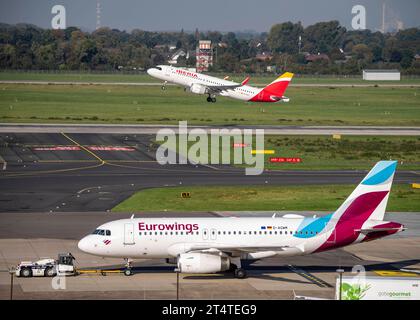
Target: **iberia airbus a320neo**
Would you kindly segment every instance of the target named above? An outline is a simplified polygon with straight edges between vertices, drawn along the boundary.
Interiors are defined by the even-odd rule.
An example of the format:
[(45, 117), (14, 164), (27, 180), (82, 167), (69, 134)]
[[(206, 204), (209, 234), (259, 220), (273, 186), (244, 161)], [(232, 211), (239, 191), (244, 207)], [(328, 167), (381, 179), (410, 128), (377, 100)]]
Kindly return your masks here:
[(183, 86), (191, 92), (197, 94), (208, 95), (207, 102), (216, 102), (216, 95), (219, 95), (250, 102), (288, 102), (290, 99), (283, 95), (287, 87), (293, 76), (293, 73), (287, 72), (283, 74), (264, 88), (258, 88), (246, 85), (250, 78), (248, 77), (240, 83), (214, 77), (171, 66), (161, 65), (148, 69), (147, 73), (151, 76), (164, 81), (162, 88), (165, 89), (165, 84), (169, 82)]
[(125, 274), (129, 276), (132, 272), (130, 266), (131, 259), (159, 259), (166, 258), (168, 262), (176, 263), (180, 272), (189, 273), (213, 273), (231, 270), (237, 278), (246, 277), (246, 272), (241, 266), (242, 260), (255, 260), (277, 256), (298, 256), (322, 252), (377, 239), (402, 231), (406, 228), (398, 222), (384, 221), (386, 208), (397, 163), (396, 161), (379, 161), (336, 211), (322, 217), (306, 217), (294, 214), (287, 214), (282, 217), (227, 217), (134, 218), (112, 221), (99, 226), (93, 233), (83, 238), (78, 244), (79, 249), (87, 253), (100, 256), (125, 258), (128, 262)]

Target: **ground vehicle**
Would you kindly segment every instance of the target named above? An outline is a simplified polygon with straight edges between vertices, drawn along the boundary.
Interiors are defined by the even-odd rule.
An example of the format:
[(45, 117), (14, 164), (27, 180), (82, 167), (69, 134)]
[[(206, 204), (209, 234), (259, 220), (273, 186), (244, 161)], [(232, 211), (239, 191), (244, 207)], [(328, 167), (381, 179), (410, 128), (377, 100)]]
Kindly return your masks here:
[(41, 277), (52, 277), (58, 275), (75, 275), (75, 268), (73, 262), (75, 260), (74, 256), (70, 253), (63, 253), (58, 255), (58, 259), (56, 260), (50, 258), (46, 258), (39, 260), (35, 262), (29, 261), (22, 261), (17, 267), (15, 271), (15, 275), (19, 277), (30, 277), (34, 276)]

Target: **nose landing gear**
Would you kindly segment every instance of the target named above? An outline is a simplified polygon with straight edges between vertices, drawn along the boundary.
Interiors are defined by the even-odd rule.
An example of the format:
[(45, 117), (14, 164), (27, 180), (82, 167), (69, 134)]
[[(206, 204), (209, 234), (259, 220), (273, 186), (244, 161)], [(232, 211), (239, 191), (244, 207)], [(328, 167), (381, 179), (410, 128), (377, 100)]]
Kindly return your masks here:
[(127, 258), (123, 260), (127, 261), (126, 262), (124, 273), (126, 276), (130, 276), (133, 275), (132, 268), (131, 270), (132, 266), (132, 262), (133, 260), (129, 258)]
[(166, 90), (166, 86), (167, 82), (166, 80), (161, 87), (162, 90)]

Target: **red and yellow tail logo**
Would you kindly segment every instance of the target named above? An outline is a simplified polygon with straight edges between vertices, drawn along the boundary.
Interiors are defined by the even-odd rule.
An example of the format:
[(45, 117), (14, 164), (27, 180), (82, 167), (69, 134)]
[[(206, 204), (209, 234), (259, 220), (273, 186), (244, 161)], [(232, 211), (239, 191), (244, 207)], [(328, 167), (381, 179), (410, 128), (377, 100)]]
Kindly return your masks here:
[(257, 102), (276, 102), (282, 100), (283, 95), (287, 88), (294, 75), (294, 73), (286, 72), (260, 91), (257, 95), (253, 97), (250, 101)]

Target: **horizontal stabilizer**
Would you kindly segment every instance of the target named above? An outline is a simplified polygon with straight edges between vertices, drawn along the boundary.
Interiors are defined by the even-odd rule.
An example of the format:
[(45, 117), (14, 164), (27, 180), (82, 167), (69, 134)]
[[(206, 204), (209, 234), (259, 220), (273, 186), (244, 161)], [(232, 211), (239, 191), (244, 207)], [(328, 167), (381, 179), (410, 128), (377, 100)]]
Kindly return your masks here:
[(392, 227), (388, 228), (377, 228), (361, 229), (357, 229), (354, 231), (359, 232), (365, 234), (371, 233), (374, 232), (378, 232), (395, 231), (404, 231), (407, 229), (404, 227)]

